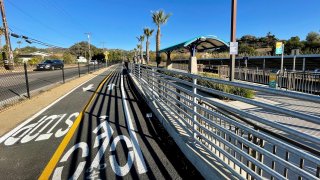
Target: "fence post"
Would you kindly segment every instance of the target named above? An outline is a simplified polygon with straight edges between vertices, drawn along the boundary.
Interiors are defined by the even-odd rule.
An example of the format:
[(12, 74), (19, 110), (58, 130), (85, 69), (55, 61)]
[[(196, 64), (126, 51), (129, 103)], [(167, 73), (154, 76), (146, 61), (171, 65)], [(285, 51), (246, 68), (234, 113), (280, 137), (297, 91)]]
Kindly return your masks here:
[(28, 79), (27, 66), (25, 61), (24, 63), (24, 67), (25, 77), (27, 92), (27, 96), (30, 100), (30, 92)]
[(155, 72), (154, 74), (155, 69), (153, 67), (152, 70), (152, 85), (153, 97), (155, 100), (155, 89), (154, 85), (155, 77)]
[(78, 61), (78, 74), (80, 78), (80, 65)]
[(90, 64), (88, 63), (87, 65), (88, 69), (87, 67), (88, 71), (88, 75), (90, 72)]
[(141, 67), (139, 63), (138, 65), (138, 75), (139, 81), (141, 78)]
[(64, 67), (62, 67), (62, 73), (63, 83), (65, 83), (65, 76), (64, 71)]
[[(197, 99), (195, 95), (197, 94), (197, 87), (196, 89), (197, 82), (197, 78), (195, 77), (193, 77), (193, 101), (196, 105), (197, 101)], [(193, 121), (194, 133), (194, 139), (196, 139), (196, 133), (195, 131), (197, 130), (197, 126), (195, 122), (197, 121), (197, 115), (196, 116), (194, 113), (193, 118), (194, 123)], [(197, 113), (197, 106), (195, 105), (193, 105), (193, 112), (196, 113)]]

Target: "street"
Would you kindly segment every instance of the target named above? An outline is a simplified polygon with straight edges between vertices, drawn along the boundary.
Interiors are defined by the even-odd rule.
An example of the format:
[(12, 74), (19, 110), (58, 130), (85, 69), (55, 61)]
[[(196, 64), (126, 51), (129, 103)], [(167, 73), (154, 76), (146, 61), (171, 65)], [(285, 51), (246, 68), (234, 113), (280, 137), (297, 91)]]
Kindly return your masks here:
[[(24, 72), (17, 72), (15, 73), (8, 73), (0, 75), (0, 106), (1, 106), (11, 99), (16, 99), (25, 96), (27, 91), (25, 77)], [(28, 76), (30, 92), (38, 91), (45, 88), (47, 86), (53, 85), (63, 81), (62, 72), (61, 70), (57, 70), (53, 71), (34, 71), (28, 72)], [(64, 75), (66, 80), (76, 77), (78, 77), (79, 73), (77, 67), (73, 67), (69, 68), (64, 68)], [(80, 66), (80, 74), (84, 74), (88, 72), (88, 66)], [(90, 66), (90, 72), (99, 67)], [(100, 68), (105, 65), (99, 65)]]

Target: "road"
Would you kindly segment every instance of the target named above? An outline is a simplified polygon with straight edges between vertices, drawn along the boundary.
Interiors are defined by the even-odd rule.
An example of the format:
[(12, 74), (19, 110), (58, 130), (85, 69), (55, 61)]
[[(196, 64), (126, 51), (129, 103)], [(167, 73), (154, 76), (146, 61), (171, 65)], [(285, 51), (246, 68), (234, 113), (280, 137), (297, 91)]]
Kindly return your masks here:
[(149, 109), (137, 94), (128, 78), (126, 71), (122, 71), (122, 65), (117, 65), (111, 70), (105, 72), (72, 91), (61, 100), (32, 119), (28, 119), (22, 124), (7, 134), (0, 138), (0, 173), (2, 179), (67, 179), (71, 178), (80, 179), (116, 179), (120, 178), (131, 179), (174, 179), (193, 178), (202, 179), (201, 176), (184, 156), (157, 120), (151, 116)]
[[(25, 77), (24, 72), (18, 72), (14, 73), (8, 73), (0, 75), (0, 106), (5, 105), (8, 101), (20, 98), (22, 96), (26, 96), (27, 91)], [(43, 88), (63, 81), (62, 72), (61, 70), (57, 70), (53, 71), (36, 71), (28, 72), (29, 87), (31, 92), (38, 91)], [(71, 78), (78, 77), (79, 73), (78, 71), (78, 67), (73, 67), (71, 68), (65, 68), (64, 73), (66, 80)], [(80, 66), (80, 74), (84, 74), (88, 72), (88, 66)], [(91, 65), (89, 70), (91, 71), (98, 68)], [(105, 65), (99, 65), (100, 68)]]

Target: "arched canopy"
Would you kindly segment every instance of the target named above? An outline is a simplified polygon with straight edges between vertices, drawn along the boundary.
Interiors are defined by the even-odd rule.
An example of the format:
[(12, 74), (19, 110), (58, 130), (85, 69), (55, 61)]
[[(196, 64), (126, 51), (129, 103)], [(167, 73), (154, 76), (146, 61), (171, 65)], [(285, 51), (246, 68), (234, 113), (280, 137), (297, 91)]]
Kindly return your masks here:
[(217, 50), (223, 48), (227, 48), (229, 47), (229, 43), (227, 43), (224, 41), (216, 37), (216, 36), (209, 35), (207, 36), (200, 36), (184, 42), (165, 48), (161, 50), (160, 49), (160, 53), (164, 52), (167, 53), (171, 53), (172, 51), (185, 52), (189, 52), (194, 53), (195, 51), (199, 52), (203, 52), (209, 50)]

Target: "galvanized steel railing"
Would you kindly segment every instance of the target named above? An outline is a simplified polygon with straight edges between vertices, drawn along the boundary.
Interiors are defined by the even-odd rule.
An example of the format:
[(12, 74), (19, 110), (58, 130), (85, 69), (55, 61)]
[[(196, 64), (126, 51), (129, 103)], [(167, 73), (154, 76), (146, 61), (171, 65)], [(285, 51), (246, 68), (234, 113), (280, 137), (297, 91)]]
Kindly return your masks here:
[[(212, 79), (186, 73), (154, 68), (137, 64), (130, 64), (131, 73), (138, 81), (149, 99), (154, 101), (167, 112), (172, 115), (175, 122), (179, 124), (190, 137), (193, 137), (197, 146), (211, 155), (227, 169), (239, 179), (319, 179), (320, 175), (320, 153), (319, 149), (310, 147), (303, 142), (310, 142), (316, 147), (320, 147), (320, 138), (306, 134), (277, 122), (269, 121), (269, 120), (224, 104), (209, 97), (203, 94), (208, 93), (244, 102), (259, 107), (290, 116), (299, 118), (313, 123), (320, 124), (320, 118), (316, 116), (310, 115), (284, 108), (273, 106), (235, 95), (226, 93), (199, 85), (196, 81), (201, 80), (209, 81), (213, 83), (222, 84), (261, 91), (320, 103), (320, 97), (306, 94), (277, 90), (273, 89), (217, 79)], [(289, 138), (293, 136), (297, 138), (294, 141)], [(182, 75), (184, 79), (178, 78)]]

